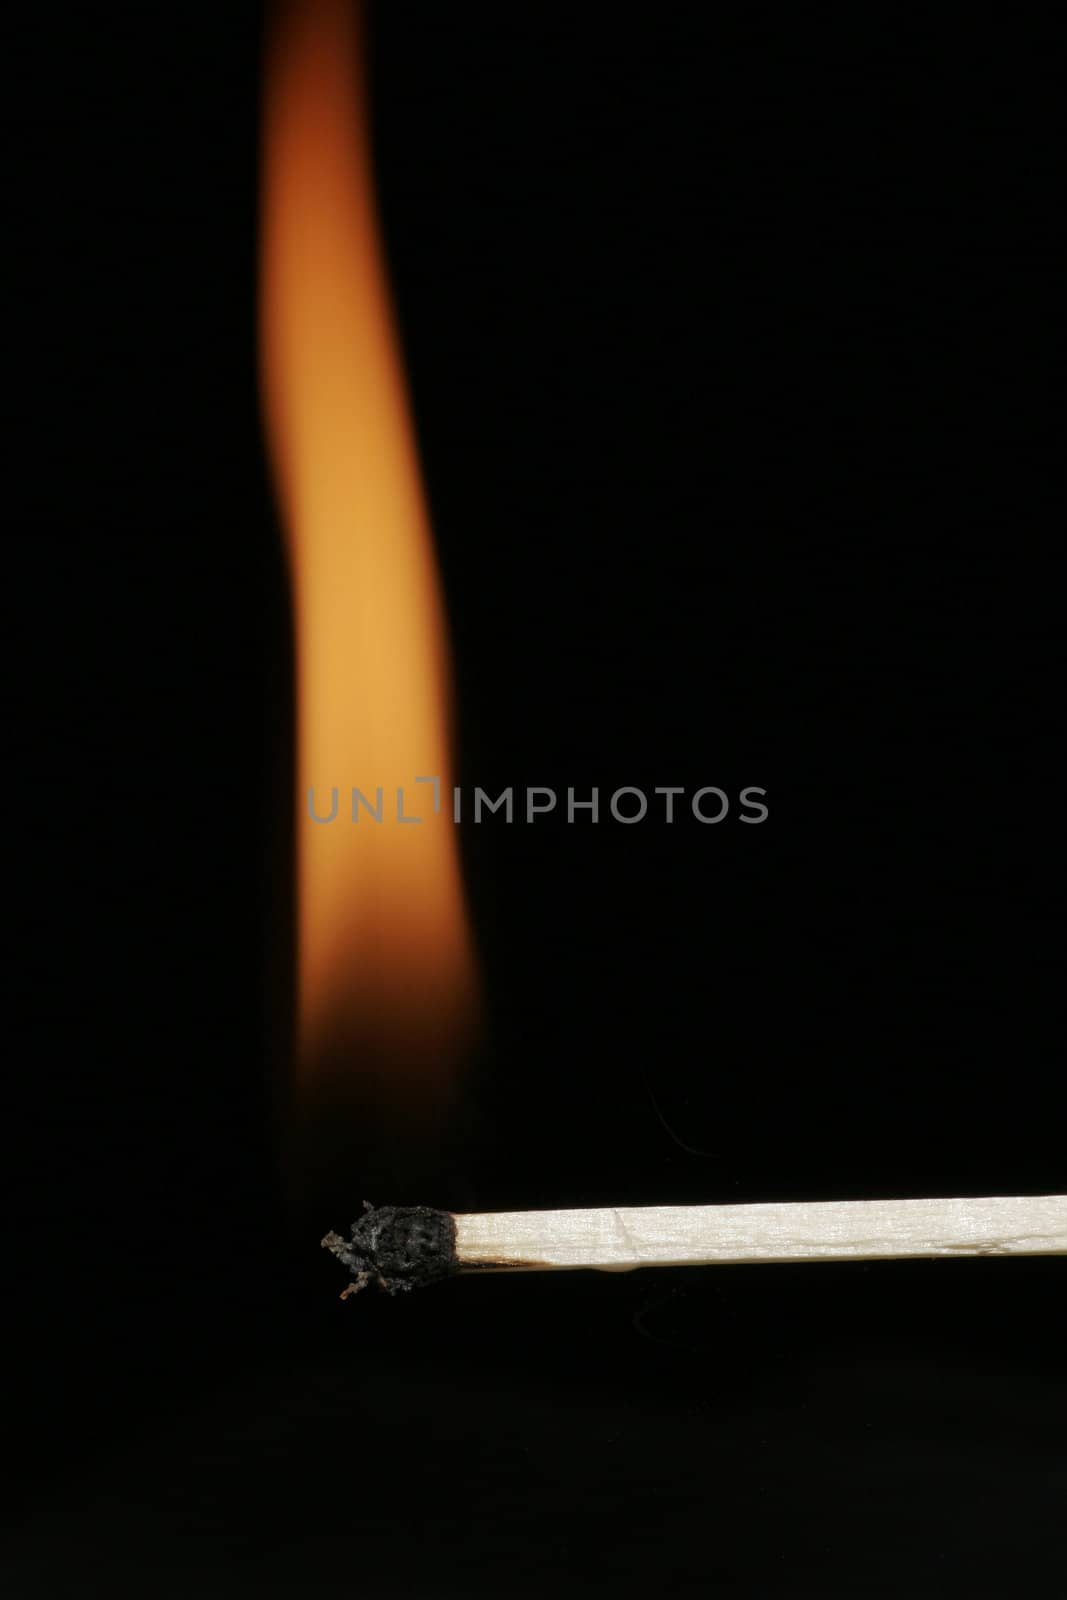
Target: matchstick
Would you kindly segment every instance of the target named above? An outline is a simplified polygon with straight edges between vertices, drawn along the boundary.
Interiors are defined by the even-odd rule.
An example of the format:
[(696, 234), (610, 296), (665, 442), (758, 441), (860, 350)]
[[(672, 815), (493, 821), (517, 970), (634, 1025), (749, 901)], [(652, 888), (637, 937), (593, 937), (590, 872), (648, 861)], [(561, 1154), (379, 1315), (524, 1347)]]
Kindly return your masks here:
[(899, 1258), (1067, 1254), (1067, 1195), (1028, 1196), (587, 1209), (457, 1214), (421, 1207), (366, 1207), (347, 1240), (332, 1232), (321, 1241), (349, 1270), (353, 1278), (342, 1299), (375, 1282), (391, 1294), (458, 1273), (481, 1271), (535, 1271), (584, 1268), (622, 1271), (644, 1266), (690, 1266), (732, 1263), (847, 1261)]

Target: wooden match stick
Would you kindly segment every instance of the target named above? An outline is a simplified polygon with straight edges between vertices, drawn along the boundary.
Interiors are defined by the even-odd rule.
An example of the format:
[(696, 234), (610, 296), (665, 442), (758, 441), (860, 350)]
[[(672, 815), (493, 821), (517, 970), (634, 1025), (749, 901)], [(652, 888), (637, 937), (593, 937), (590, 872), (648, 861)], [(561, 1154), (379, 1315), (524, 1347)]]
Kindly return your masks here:
[(575, 1269), (629, 1270), (636, 1267), (937, 1257), (1067, 1254), (1067, 1195), (1030, 1196), (586, 1209), (466, 1214), (453, 1214), (426, 1207), (370, 1207), (353, 1226), (348, 1241), (331, 1232), (321, 1242), (347, 1266), (353, 1278), (342, 1299), (375, 1281), (391, 1294), (461, 1272)]

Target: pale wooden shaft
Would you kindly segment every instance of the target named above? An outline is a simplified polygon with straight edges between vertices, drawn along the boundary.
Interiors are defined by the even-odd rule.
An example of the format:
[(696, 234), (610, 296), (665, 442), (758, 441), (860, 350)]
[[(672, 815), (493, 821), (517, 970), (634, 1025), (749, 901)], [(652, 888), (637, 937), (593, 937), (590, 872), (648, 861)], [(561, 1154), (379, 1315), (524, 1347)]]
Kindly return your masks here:
[(1029, 1196), (588, 1209), (456, 1215), (456, 1251), (461, 1268), (530, 1270), (592, 1267), (616, 1270), (647, 1265), (682, 1265), (953, 1256), (993, 1256), (1067, 1253), (1067, 1195)]

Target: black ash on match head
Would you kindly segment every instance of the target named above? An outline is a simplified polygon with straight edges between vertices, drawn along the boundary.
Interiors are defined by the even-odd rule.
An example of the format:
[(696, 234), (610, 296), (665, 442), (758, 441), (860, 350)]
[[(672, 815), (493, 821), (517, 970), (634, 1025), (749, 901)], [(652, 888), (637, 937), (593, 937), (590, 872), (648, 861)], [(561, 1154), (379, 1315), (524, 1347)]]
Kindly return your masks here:
[(347, 1240), (332, 1231), (320, 1242), (347, 1267), (354, 1281), (342, 1293), (344, 1299), (374, 1282), (391, 1295), (444, 1279), (458, 1270), (455, 1224), (451, 1213), (424, 1206), (374, 1206), (364, 1201), (364, 1215), (353, 1224)]

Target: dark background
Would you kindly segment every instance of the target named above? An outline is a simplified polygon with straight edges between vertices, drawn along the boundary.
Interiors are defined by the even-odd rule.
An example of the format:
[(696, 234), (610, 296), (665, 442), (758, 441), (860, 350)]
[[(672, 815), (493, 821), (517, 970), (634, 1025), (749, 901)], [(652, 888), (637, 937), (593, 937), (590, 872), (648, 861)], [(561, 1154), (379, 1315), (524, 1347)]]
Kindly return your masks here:
[[(372, 14), (371, 59), (381, 200), (456, 654), (465, 783), (766, 787), (768, 823), (486, 826), (462, 835), (490, 1006), (490, 1037), (435, 1155), (370, 1161), (389, 1198), (474, 1208), (1063, 1190), (1065, 1161), (1051, 892), (1059, 843), (1051, 381), (1063, 264), (1052, 160), (1056, 42), (1036, 12), (904, 8), (438, 6), (396, 0)], [(277, 1177), (277, 1084), (288, 1054), (289, 640), (280, 542), (258, 422), (254, 313), (259, 7), (49, 7), (5, 51), (9, 253), (6, 473), (10, 986), (4, 1116), (7, 1444), (20, 1513), (6, 1548), (12, 1594), (80, 1593), (89, 1569), (112, 1591), (413, 1595), (556, 1592), (1060, 1596), (1064, 1472), (1063, 1265), (1052, 1258), (468, 1280), (406, 1299), (337, 1303), (334, 1264), (292, 1241)]]

